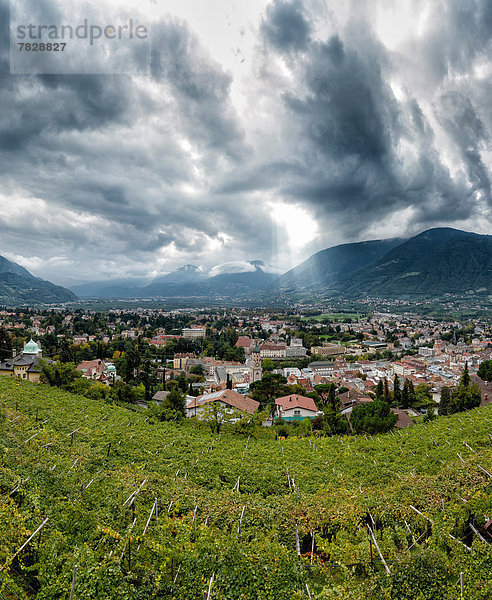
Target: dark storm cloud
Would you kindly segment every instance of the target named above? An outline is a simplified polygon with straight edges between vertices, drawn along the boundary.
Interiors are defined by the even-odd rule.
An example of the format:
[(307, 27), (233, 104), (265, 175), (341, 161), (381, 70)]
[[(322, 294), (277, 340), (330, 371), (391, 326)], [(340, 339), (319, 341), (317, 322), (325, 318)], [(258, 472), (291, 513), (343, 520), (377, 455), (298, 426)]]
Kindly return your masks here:
[(297, 50), (305, 48), (309, 40), (311, 27), (305, 15), (301, 0), (288, 1), (280, 0), (275, 0), (267, 9), (266, 14), (266, 18), (261, 25), (261, 31), (266, 41), (273, 46), (281, 51), (290, 50)]
[[(170, 20), (156, 25), (152, 35), (152, 76), (160, 94), (154, 95), (144, 79), (138, 87), (128, 76), (72, 75), (12, 76), (4, 72), (0, 96), (0, 135), (1, 171), (9, 193), (20, 187), (24, 196), (44, 199), (45, 203), (34, 202), (38, 214), (22, 231), (22, 237), (27, 236), (46, 253), (46, 238), (61, 240), (51, 251), (89, 257), (96, 265), (112, 256), (119, 256), (118, 262), (137, 260), (143, 262), (145, 271), (153, 269), (153, 253), (172, 245), (179, 253), (194, 252), (200, 254), (222, 231), (233, 230), (227, 215), (239, 213), (225, 200), (213, 208), (202, 194), (191, 200), (180, 188), (181, 184), (195, 184), (196, 176), (181, 140), (188, 140), (202, 156), (197, 159), (199, 168), (207, 170), (218, 160), (235, 160), (246, 154), (242, 132), (229, 99), (231, 76), (211, 60), (185, 24)], [(5, 237), (5, 251), (15, 252), (6, 239), (14, 240), (20, 217), (0, 216)], [(2, 25), (8, 24), (8, 6), (1, 1)], [(143, 129), (134, 128), (138, 120)]]
[[(404, 98), (397, 99), (390, 84), (398, 70), (401, 57), (393, 54), (379, 41), (368, 23), (357, 20), (357, 16), (343, 29), (325, 41), (311, 40), (295, 63), (289, 58), (295, 84), (288, 84), (283, 94), (290, 149), (296, 149), (292, 156), (305, 166), (305, 174), (276, 188), (277, 193), (312, 207), (318, 217), (328, 225), (337, 222), (348, 235), (360, 237), (379, 220), (410, 208), (414, 227), (469, 218), (476, 209), (476, 191), (480, 190), (490, 204), (491, 194), (490, 175), (481, 155), (487, 147), (489, 136), (467, 89), (463, 92), (448, 87), (458, 71), (468, 76), (471, 61), (487, 55), (492, 32), (491, 3), (478, 1), (467, 3), (457, 2), (445, 3), (442, 21), (420, 44), (418, 58), (427, 72), (428, 84), (436, 91), (431, 103), (439, 123), (453, 143), (452, 153), (458, 152), (469, 181), (453, 178), (435, 145), (435, 131), (418, 103), (419, 89), (408, 88)], [(269, 43), (273, 30), (281, 40), (275, 3), (267, 12), (267, 21), (261, 31)], [(288, 49), (287, 45), (273, 44), (280, 55)], [(481, 110), (490, 113), (490, 106), (481, 106)], [(285, 24), (285, 35), (289, 34), (289, 26)], [(279, 183), (272, 178), (272, 186)]]
[[(27, 251), (45, 261), (52, 256), (73, 258), (77, 273), (64, 272), (64, 276), (98, 279), (97, 270), (120, 275), (171, 268), (189, 262), (209, 266), (226, 260), (260, 258), (268, 262), (287, 247), (286, 236), (273, 230), (278, 202), (304, 207), (316, 218), (320, 233), (317, 250), (337, 242), (369, 238), (388, 222), (384, 235), (416, 232), (438, 223), (472, 222), (491, 204), (490, 145), (492, 122), (490, 73), (487, 69), (492, 51), (492, 4), (486, 0), (418, 2), (415, 9), (431, 8), (432, 18), (418, 38), (415, 34), (393, 51), (378, 38), (375, 15), (384, 3), (351, 2), (347, 21), (335, 20), (346, 4), (322, 1), (314, 0), (274, 0), (256, 21), (258, 34), (249, 72), (230, 72), (214, 60), (187, 23), (169, 16), (152, 27), (151, 73), (147, 76), (59, 75), (9, 76), (8, 2), (0, 0), (0, 146), (1, 202), (13, 204), (0, 208), (2, 251), (28, 257)], [(36, 9), (46, 17), (56, 4), (46, 0)], [(245, 90), (244, 107), (231, 99)], [(480, 79), (474, 72), (483, 68), (486, 75)]]
[(187, 134), (203, 148), (210, 152), (218, 151), (227, 153), (233, 158), (239, 158), (242, 154), (242, 134), (229, 98), (232, 77), (224, 72), (220, 66), (207, 58), (185, 24), (175, 20), (155, 25), (152, 30), (152, 75), (158, 81), (166, 81), (171, 87), (181, 106), (180, 115)]
[(462, 154), (462, 158), (467, 166), (469, 179), (474, 183), (474, 191), (481, 190), (489, 197), (491, 196), (491, 184), (490, 175), (482, 160), (480, 151), (486, 147), (490, 140), (484, 125), (470, 99), (455, 91), (451, 91), (440, 98), (439, 107), (436, 111), (438, 118), (451, 137)]

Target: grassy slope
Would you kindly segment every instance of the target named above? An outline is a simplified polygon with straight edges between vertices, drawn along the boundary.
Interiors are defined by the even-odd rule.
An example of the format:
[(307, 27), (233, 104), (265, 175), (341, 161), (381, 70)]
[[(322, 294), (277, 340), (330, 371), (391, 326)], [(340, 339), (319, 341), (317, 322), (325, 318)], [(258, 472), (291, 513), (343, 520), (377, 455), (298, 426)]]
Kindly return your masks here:
[[(492, 472), (490, 409), (484, 408), (374, 439), (356, 438), (257, 440), (223, 435), (220, 439), (205, 430), (146, 422), (143, 416), (38, 385), (0, 378), (0, 402), (7, 419), (0, 427), (0, 566), (9, 562), (13, 554), (45, 518), (50, 518), (47, 527), (0, 576), (0, 593), (7, 598), (68, 598), (74, 561), (79, 563), (75, 598), (203, 598), (211, 575), (215, 572), (214, 598), (307, 598), (306, 582), (313, 598), (455, 598), (458, 573), (464, 571), (467, 599), (491, 598), (492, 547), (471, 536), (468, 521), (480, 529), (486, 516), (492, 517), (492, 479), (477, 466)], [(379, 546), (393, 573), (387, 578), (379, 558), (371, 568), (366, 520), (373, 517)], [(302, 553), (311, 549), (311, 531), (316, 531), (316, 557), (297, 560), (295, 534), (297, 522)], [(145, 537), (141, 536), (155, 498), (159, 500), (160, 520), (151, 522)], [(426, 521), (410, 508), (412, 504), (433, 521), (432, 534), (426, 541)], [(135, 517), (125, 500), (145, 482), (135, 500)], [(449, 537), (448, 532), (472, 546), (471, 552)], [(240, 536), (237, 531), (242, 508), (246, 505)], [(131, 571), (128, 566), (128, 539), (131, 538)], [(232, 490), (240, 476), (240, 493)], [(77, 428), (72, 446), (68, 434)], [(8, 493), (29, 476), (15, 493)], [(296, 485), (289, 488), (287, 472)], [(421, 596), (413, 595), (416, 589), (424, 590)]]

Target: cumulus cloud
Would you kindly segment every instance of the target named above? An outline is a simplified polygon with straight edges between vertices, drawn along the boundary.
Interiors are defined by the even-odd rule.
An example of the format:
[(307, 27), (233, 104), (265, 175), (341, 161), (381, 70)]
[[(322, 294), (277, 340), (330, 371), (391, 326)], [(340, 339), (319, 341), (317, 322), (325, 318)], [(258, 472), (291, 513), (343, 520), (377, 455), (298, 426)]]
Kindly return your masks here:
[[(487, 233), (492, 216), (490, 139), (492, 128), (491, 93), (492, 7), (488, 0), (419, 0), (410, 4), (411, 23), (401, 20), (387, 26), (387, 0), (370, 1), (275, 0), (250, 13), (247, 27), (257, 41), (237, 71), (225, 68), (214, 53), (214, 39), (197, 38), (192, 25), (174, 14), (157, 18), (152, 26), (151, 71), (133, 75), (9, 75), (9, 3), (0, 0), (0, 206), (1, 254), (13, 257), (36, 274), (66, 284), (89, 279), (144, 277), (171, 271), (188, 262), (205, 268), (254, 270), (249, 262), (254, 256), (285, 270), (317, 250), (338, 243), (384, 236), (413, 234), (435, 225), (454, 225)], [(290, 205), (317, 221), (316, 236), (302, 231), (289, 248), (295, 226), (272, 214), (272, 207)], [(46, 0), (37, 6), (46, 16), (57, 7), (55, 0)], [(407, 3), (403, 2), (392, 9), (396, 20)], [(216, 23), (218, 36), (225, 23)]]

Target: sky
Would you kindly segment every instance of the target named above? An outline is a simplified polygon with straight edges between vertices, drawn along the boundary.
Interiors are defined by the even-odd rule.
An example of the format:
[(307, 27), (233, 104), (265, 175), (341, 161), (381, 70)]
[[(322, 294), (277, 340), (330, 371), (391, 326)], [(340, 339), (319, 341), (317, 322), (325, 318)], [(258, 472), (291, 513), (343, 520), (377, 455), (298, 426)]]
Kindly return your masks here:
[[(0, 254), (28, 268), (35, 275), (69, 287), (77, 282), (156, 276), (190, 263), (207, 270), (228, 263), (238, 268), (248, 260), (261, 260), (278, 272), (286, 271), (320, 249), (347, 242), (413, 235), (432, 227), (446, 226), (492, 234), (491, 151), (492, 117), (492, 2), (485, 0), (154, 0), (144, 7), (151, 25), (151, 49), (148, 56), (136, 57), (143, 68), (129, 75), (106, 74), (10, 75), (9, 50), (9, 2), (0, 0)], [(130, 14), (130, 1), (97, 2), (98, 14)], [(64, 0), (36, 0), (37, 18), (54, 14)]]

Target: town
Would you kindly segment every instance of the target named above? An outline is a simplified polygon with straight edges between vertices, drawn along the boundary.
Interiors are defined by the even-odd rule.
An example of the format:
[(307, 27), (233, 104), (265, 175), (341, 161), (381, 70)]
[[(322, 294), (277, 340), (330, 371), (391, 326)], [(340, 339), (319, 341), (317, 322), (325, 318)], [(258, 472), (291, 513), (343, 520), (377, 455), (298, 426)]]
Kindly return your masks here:
[[(274, 425), (283, 436), (314, 431), (326, 434), (384, 431), (395, 426), (400, 428), (491, 402), (492, 328), (488, 319), (442, 321), (409, 312), (398, 314), (375, 312), (364, 314), (299, 308), (272, 312), (242, 308), (111, 309), (106, 312), (60, 307), (49, 309), (7, 309), (0, 311), (0, 375), (48, 384), (151, 414), (155, 419), (176, 421), (186, 417), (209, 422), (216, 429), (247, 423), (256, 413), (264, 426)], [(375, 401), (387, 403), (386, 411), (377, 421), (364, 419), (376, 410)], [(468, 390), (465, 399), (452, 398), (464, 379)]]

